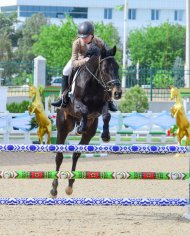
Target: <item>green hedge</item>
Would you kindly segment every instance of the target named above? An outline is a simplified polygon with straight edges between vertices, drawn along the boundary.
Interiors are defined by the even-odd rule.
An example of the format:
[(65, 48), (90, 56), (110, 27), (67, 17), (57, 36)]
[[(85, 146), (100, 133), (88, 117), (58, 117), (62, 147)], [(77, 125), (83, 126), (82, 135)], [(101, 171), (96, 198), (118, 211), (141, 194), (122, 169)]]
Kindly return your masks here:
[(30, 101), (24, 101), (20, 103), (15, 103), (15, 102), (8, 104), (7, 105), (7, 110), (11, 113), (23, 113), (28, 110), (28, 107), (30, 103)]

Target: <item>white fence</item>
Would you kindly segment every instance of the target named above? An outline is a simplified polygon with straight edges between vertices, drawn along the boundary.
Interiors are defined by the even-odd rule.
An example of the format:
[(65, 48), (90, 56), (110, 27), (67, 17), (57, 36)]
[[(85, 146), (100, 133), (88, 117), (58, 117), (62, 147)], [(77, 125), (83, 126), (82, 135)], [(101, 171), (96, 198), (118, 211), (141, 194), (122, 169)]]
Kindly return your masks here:
[[(150, 112), (146, 113), (138, 113), (134, 112), (129, 114), (120, 112), (112, 113), (112, 117), (110, 122), (111, 142), (113, 144), (120, 144), (151, 143), (176, 143), (177, 141), (176, 137), (171, 136), (169, 137), (166, 135), (167, 131), (171, 126), (175, 124), (175, 119), (171, 118), (171, 114), (165, 111), (161, 113), (154, 113)], [(28, 112), (20, 114), (10, 113), (6, 112), (4, 113), (0, 113), (0, 143), (21, 143), (28, 144), (38, 141), (37, 132), (37, 128), (30, 130), (30, 122), (33, 116), (29, 116)], [(92, 139), (91, 144), (99, 144), (102, 142), (101, 137), (101, 132), (103, 125), (102, 119), (100, 116), (99, 121), (98, 130), (96, 136)], [(74, 131), (70, 133), (66, 141), (67, 144), (79, 143), (80, 136), (76, 136)], [(55, 142), (56, 131), (52, 131), (52, 142)], [(50, 114), (55, 123), (56, 114)], [(190, 118), (190, 114), (187, 114), (189, 118)], [(46, 142), (46, 136), (44, 140)]]

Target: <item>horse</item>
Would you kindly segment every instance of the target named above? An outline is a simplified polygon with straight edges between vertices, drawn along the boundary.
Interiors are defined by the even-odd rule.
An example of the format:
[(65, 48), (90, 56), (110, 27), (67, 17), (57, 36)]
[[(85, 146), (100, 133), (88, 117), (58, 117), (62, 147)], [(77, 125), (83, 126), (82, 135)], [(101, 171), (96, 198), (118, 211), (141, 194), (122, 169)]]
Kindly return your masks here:
[[(108, 101), (111, 95), (116, 100), (121, 99), (122, 91), (118, 71), (119, 67), (114, 57), (116, 52), (116, 45), (111, 49), (107, 50), (103, 49), (99, 55), (93, 55), (85, 65), (80, 68), (80, 70), (75, 78), (75, 88), (69, 104), (64, 108), (61, 107), (57, 112), (56, 124), (57, 128), (57, 144), (64, 144), (66, 138), (69, 132), (71, 132), (78, 123), (80, 123), (79, 131), (81, 132), (81, 139), (79, 143), (81, 145), (88, 145), (93, 136), (96, 134), (98, 123), (98, 117), (102, 115), (104, 124), (103, 125), (102, 139), (106, 142), (110, 140), (109, 123), (111, 115), (108, 111)], [(57, 193), (58, 179), (53, 179), (52, 188), (49, 195), (54, 198), (57, 197)], [(63, 153), (57, 153), (55, 158), (56, 164), (56, 171), (59, 171), (61, 165), (63, 160)], [(73, 153), (72, 160), (72, 171), (75, 171), (78, 159), (81, 154), (79, 153)], [(67, 195), (71, 195), (73, 191), (73, 187), (74, 179), (70, 179), (66, 188), (65, 191)]]
[(179, 145), (181, 145), (181, 141), (184, 136), (186, 136), (186, 145), (187, 147), (190, 140), (190, 130), (189, 132), (190, 125), (189, 121), (185, 113), (181, 98), (180, 91), (176, 88), (173, 86), (169, 87), (172, 89), (170, 90), (171, 96), (171, 100), (174, 100), (176, 97), (176, 102), (172, 108), (171, 109), (171, 116), (175, 118), (176, 118), (176, 123), (178, 127), (177, 133), (178, 141)]
[(38, 135), (40, 142), (40, 144), (43, 144), (43, 137), (46, 133), (48, 137), (47, 140), (47, 144), (51, 144), (51, 123), (50, 119), (47, 117), (45, 112), (43, 104), (41, 98), (39, 90), (34, 86), (30, 86), (29, 93), (29, 97), (32, 98), (33, 98), (32, 103), (32, 104), (28, 106), (29, 113), (31, 116), (34, 112), (35, 113), (36, 119), (36, 121), (38, 125), (37, 135)]

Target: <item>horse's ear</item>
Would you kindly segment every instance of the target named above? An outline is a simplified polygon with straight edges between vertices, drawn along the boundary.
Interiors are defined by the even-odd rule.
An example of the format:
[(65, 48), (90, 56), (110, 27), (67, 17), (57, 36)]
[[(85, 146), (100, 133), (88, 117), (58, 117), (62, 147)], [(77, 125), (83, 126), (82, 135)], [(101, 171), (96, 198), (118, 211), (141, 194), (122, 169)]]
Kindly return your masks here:
[(115, 56), (117, 48), (116, 49), (116, 45), (110, 50), (110, 54), (113, 56)]
[(101, 58), (105, 58), (107, 53), (105, 48), (104, 47), (101, 51)]

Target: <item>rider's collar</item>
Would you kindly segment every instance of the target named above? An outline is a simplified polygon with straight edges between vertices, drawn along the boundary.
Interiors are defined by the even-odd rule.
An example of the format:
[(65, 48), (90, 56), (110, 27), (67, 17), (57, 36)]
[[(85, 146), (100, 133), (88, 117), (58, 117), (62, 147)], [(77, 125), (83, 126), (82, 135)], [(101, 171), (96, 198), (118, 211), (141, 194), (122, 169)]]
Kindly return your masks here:
[(91, 44), (94, 38), (94, 34), (91, 40), (88, 44)]

